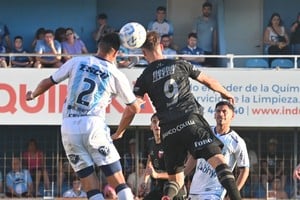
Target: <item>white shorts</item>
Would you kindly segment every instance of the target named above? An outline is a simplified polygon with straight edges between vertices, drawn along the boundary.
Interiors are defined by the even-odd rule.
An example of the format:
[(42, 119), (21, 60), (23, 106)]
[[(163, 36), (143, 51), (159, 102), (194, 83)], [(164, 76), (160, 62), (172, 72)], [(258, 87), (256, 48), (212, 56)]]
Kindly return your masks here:
[(216, 195), (212, 195), (214, 194), (210, 195), (206, 194), (207, 195), (199, 195), (191, 194), (188, 196), (188, 200), (220, 200), (224, 199)]
[(72, 117), (64, 118), (62, 124), (61, 128), (62, 142), (67, 156), (75, 172), (83, 169), (87, 167), (96, 165), (99, 166), (110, 164), (119, 160), (120, 158), (119, 154), (113, 143), (113, 142), (110, 136), (110, 131), (109, 127), (105, 124), (101, 118), (97, 117), (89, 117), (85, 116), (83, 117)]

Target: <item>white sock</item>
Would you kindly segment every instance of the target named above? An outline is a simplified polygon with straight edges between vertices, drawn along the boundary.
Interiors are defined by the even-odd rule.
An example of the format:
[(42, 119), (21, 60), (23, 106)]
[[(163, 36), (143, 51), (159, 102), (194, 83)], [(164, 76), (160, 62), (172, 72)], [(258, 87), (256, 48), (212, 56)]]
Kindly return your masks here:
[(93, 195), (93, 196), (88, 199), (90, 200), (105, 200), (105, 199), (102, 194), (103, 193), (98, 193), (100, 194)]
[(134, 198), (134, 197), (130, 188), (128, 187), (126, 188), (121, 190), (117, 193), (118, 199), (123, 200), (133, 200)]

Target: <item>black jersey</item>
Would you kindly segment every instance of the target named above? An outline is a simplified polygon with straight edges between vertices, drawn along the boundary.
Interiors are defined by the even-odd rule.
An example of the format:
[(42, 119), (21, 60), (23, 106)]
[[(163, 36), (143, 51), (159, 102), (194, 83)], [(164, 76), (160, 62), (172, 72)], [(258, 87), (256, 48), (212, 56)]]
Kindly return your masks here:
[(202, 108), (193, 95), (190, 88), (190, 82), (189, 78), (196, 79), (202, 71), (185, 61), (181, 60), (161, 59), (163, 60), (158, 60), (151, 63), (149, 65), (143, 72), (137, 80), (134, 87), (134, 91), (135, 95), (140, 96), (144, 96), (147, 92), (157, 112), (158, 117), (161, 123), (163, 123), (174, 120), (180, 118), (184, 115), (193, 112), (200, 112)]

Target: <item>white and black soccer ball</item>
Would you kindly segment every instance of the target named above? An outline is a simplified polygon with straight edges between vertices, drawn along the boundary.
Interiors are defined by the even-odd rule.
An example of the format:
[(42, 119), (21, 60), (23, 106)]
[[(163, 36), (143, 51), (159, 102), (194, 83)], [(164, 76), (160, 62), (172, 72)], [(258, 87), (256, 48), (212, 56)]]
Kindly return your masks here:
[(119, 33), (121, 41), (123, 46), (129, 49), (134, 49), (139, 48), (142, 46), (146, 39), (146, 34), (147, 34), (145, 29), (144, 26), (136, 22), (131, 22), (126, 24), (121, 28)]

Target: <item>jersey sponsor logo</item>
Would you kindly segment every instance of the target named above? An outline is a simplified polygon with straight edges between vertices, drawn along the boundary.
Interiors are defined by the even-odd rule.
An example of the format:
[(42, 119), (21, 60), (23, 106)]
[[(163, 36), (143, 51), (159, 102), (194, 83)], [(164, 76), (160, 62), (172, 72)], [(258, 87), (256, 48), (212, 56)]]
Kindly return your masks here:
[(158, 153), (158, 158), (160, 158), (160, 160), (163, 156), (164, 155), (164, 151), (159, 150)]
[(212, 143), (213, 140), (210, 138), (203, 140), (194, 142), (194, 146), (197, 148), (201, 147), (207, 144)]
[(166, 132), (162, 134), (163, 138), (163, 139), (168, 136), (176, 133), (181, 131), (183, 129), (189, 126), (194, 125), (195, 125), (195, 121), (193, 120), (190, 120), (186, 121), (182, 123), (171, 129), (170, 129)]
[(108, 77), (109, 76), (107, 72), (108, 71), (101, 71), (96, 65), (95, 67), (86, 65), (87, 64), (81, 64), (80, 66), (80, 70), (83, 71), (91, 73), (95, 75), (99, 75), (102, 79), (103, 77), (103, 79)]
[(103, 156), (107, 156), (108, 155), (110, 151), (109, 152), (109, 147), (107, 146), (100, 146), (98, 149), (99, 153), (103, 155)]
[(79, 159), (79, 155), (71, 154), (69, 155), (68, 156), (68, 157), (71, 163), (76, 164), (78, 163)]
[(213, 178), (217, 176), (215, 171), (211, 166), (209, 163), (201, 161), (200, 163), (199, 161), (199, 164), (196, 169), (203, 173), (208, 175), (211, 178)]
[(170, 65), (172, 66), (166, 66), (160, 69), (153, 71), (153, 83), (162, 79), (170, 75), (175, 73), (175, 65)]

